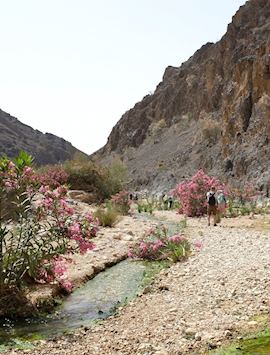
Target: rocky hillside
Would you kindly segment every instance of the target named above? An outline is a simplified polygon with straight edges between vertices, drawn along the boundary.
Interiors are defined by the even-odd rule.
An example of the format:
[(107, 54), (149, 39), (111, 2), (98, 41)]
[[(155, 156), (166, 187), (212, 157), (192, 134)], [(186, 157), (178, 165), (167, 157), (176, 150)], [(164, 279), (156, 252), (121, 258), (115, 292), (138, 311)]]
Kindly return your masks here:
[(270, 0), (249, 0), (237, 12), (228, 26), (226, 33), (217, 44), (208, 43), (203, 46), (189, 59), (179, 67), (167, 67), (162, 81), (157, 87), (153, 95), (148, 95), (123, 115), (110, 134), (107, 144), (92, 157), (105, 163), (117, 156), (121, 157), (128, 165), (133, 186), (140, 189), (145, 188), (154, 191), (160, 191), (171, 188), (178, 181), (194, 173), (199, 167), (210, 173), (220, 176), (224, 180), (232, 180), (236, 182), (252, 181), (266, 191), (270, 185), (270, 6)]
[(40, 165), (43, 164), (53, 164), (61, 162), (71, 158), (75, 154), (73, 153), (80, 152), (68, 142), (52, 134), (47, 133), (45, 134), (26, 125), (17, 120), (18, 119), (1, 110), (0, 109), (0, 155), (5, 154), (11, 158), (17, 155), (20, 150), (24, 150), (32, 155), (35, 159), (35, 163)]

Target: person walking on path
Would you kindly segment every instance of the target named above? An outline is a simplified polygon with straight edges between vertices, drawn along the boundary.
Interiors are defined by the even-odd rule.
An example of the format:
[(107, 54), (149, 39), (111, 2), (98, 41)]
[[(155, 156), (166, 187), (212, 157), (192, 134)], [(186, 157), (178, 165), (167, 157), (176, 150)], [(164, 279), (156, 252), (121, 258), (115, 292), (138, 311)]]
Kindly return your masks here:
[(215, 195), (216, 191), (215, 187), (213, 186), (212, 186), (210, 191), (208, 191), (206, 196), (207, 200), (207, 208), (208, 222), (208, 226), (210, 226), (211, 216), (213, 216), (213, 225), (216, 226), (217, 205), (217, 199)]
[(218, 190), (217, 193), (217, 216), (216, 223), (218, 223), (220, 222), (222, 217), (224, 217), (227, 205), (225, 196), (223, 190)]

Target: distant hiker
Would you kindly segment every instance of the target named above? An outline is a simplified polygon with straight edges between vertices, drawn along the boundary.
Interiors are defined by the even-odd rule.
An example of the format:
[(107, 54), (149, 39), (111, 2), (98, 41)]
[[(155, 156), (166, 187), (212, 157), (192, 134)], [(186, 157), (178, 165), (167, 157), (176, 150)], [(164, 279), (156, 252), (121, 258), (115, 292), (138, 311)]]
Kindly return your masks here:
[(173, 205), (173, 198), (171, 195), (168, 199), (168, 208), (171, 209)]
[(215, 194), (216, 190), (214, 186), (212, 186), (210, 191), (207, 192), (207, 201), (208, 207), (207, 205), (208, 222), (208, 226), (210, 226), (210, 220), (211, 216), (213, 216), (214, 226), (218, 225), (216, 224), (217, 206), (217, 200)]
[(223, 190), (218, 190), (217, 193), (217, 202), (218, 220), (218, 224), (220, 221), (222, 216), (223, 218), (226, 210), (227, 205), (225, 196)]
[(163, 205), (163, 209), (167, 210), (168, 208), (168, 197), (166, 193), (163, 193), (162, 198)]

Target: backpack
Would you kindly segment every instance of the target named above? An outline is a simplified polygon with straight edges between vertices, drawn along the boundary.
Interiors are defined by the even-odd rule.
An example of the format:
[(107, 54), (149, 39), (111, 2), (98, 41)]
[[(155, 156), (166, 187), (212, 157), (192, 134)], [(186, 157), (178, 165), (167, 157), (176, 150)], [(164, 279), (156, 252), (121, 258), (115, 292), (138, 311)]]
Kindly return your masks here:
[(216, 204), (216, 199), (214, 195), (215, 194), (210, 194), (208, 201), (208, 204), (211, 206), (215, 206)]

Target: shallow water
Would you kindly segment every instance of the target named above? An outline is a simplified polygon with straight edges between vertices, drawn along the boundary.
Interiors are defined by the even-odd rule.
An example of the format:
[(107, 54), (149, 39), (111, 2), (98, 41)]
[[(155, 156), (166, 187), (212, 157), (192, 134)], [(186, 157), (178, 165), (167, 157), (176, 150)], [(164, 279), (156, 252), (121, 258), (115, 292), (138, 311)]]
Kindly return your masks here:
[(13, 344), (18, 341), (15, 339), (32, 340), (42, 337), (49, 337), (74, 329), (91, 324), (95, 320), (105, 318), (114, 312), (116, 307), (133, 298), (136, 294), (146, 274), (153, 269), (153, 264), (126, 260), (98, 274), (95, 278), (94, 278), (78, 289), (65, 299), (62, 304), (55, 313), (44, 318), (34, 319), (28, 319), (17, 321), (6, 319), (0, 322), (0, 344)]

